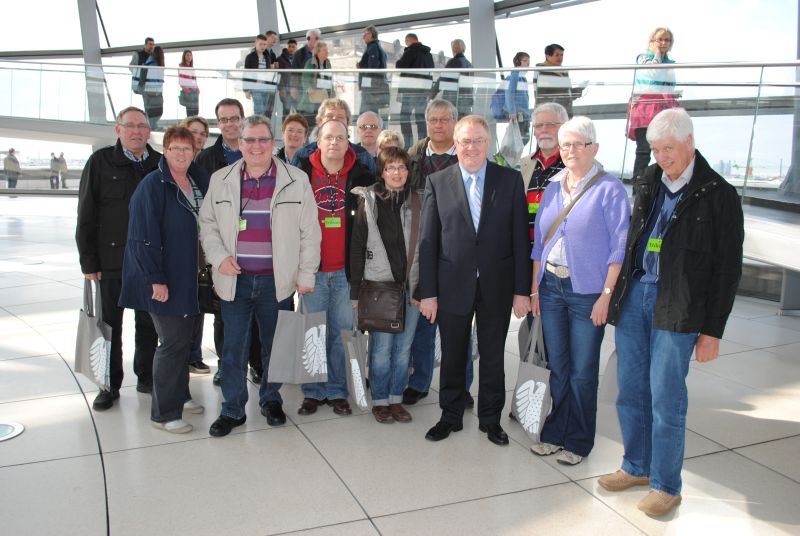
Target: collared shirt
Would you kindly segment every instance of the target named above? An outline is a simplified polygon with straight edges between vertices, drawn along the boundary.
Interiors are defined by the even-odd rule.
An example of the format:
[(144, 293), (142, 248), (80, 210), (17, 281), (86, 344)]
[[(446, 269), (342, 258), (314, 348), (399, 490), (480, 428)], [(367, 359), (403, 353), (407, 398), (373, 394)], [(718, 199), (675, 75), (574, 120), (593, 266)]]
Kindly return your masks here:
[(430, 157), (434, 155), (447, 155), (451, 156), (456, 155), (456, 149), (454, 144), (447, 150), (441, 153), (436, 152), (432, 149), (431, 142), (429, 141), (426, 148), (426, 156)]
[[(566, 233), (558, 239), (549, 253), (546, 261), (558, 266), (568, 266), (565, 244)], [(551, 179), (552, 182), (558, 182), (563, 184), (559, 189), (560, 193), (561, 204), (564, 209), (571, 203), (573, 196), (567, 189), (567, 178), (569, 171), (566, 169)], [(588, 181), (598, 173), (597, 165), (593, 164), (591, 168), (576, 185), (574, 195), (577, 195), (585, 186)]]
[(267, 171), (259, 177), (252, 177), (244, 165), (241, 169), (241, 194), (240, 227), (237, 239), (237, 262), (240, 266), (243, 273), (253, 275), (273, 275), (271, 212), (271, 205), (275, 190), (277, 170), (274, 160)]
[(127, 149), (123, 148), (123, 152), (126, 157), (130, 160), (134, 162), (140, 163), (149, 158), (149, 154), (146, 147), (145, 147), (142, 154), (141, 158), (137, 158), (133, 152)]
[(693, 157), (690, 163), (677, 179), (673, 181), (667, 176), (666, 172), (662, 174), (661, 181), (671, 193), (675, 193), (688, 184), (694, 172), (695, 158)]
[(242, 158), (242, 154), (240, 149), (234, 149), (227, 145), (223, 139), (222, 144), (223, 152), (226, 162), (228, 165), (232, 164)]

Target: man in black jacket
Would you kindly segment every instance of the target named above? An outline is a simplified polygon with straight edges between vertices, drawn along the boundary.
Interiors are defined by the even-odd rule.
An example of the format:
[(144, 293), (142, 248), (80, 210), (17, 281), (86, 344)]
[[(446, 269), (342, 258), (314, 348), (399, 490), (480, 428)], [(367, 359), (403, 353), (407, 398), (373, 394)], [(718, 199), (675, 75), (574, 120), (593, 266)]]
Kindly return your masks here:
[[(102, 300), (102, 318), (112, 329), (110, 364), (110, 391), (101, 390), (93, 402), (93, 409), (100, 411), (109, 409), (118, 397), (123, 378), (121, 337), (123, 310), (118, 304), (121, 290), (121, 274), (128, 227), (128, 205), (134, 191), (145, 175), (157, 168), (161, 155), (147, 144), (150, 133), (147, 117), (141, 109), (129, 107), (121, 111), (117, 117), (115, 130), (119, 140), (115, 145), (102, 148), (91, 155), (84, 168), (80, 182), (76, 239), (82, 272), (87, 280), (98, 281)], [(135, 311), (135, 339), (134, 370), (138, 378), (137, 392), (151, 393), (153, 358), (158, 339), (152, 320), (146, 311)]]
[[(380, 109), (389, 106), (389, 87), (385, 75), (381, 73), (363, 73), (358, 75), (361, 96), (360, 113), (371, 111), (377, 113)], [(383, 69), (387, 68), (387, 56), (378, 40), (378, 29), (374, 26), (368, 26), (363, 31), (362, 38), (367, 47), (361, 59), (357, 64), (358, 68)]]
[[(292, 59), (292, 69), (304, 69), (307, 61), (313, 57), (313, 50), (316, 44), (321, 38), (321, 31), (318, 29), (311, 29), (306, 32), (306, 37), (307, 41), (305, 45), (296, 50)], [(291, 80), (290, 96), (299, 102), (298, 92), (302, 87), (301, 79), (302, 73), (292, 73)]]
[[(432, 75), (421, 73), (402, 73), (400, 87), (398, 94), (401, 105), (401, 132), (405, 140), (406, 148), (410, 147), (415, 141), (425, 138), (427, 134), (424, 115), (428, 94), (432, 86)], [(408, 33), (405, 38), (406, 47), (401, 57), (396, 63), (397, 69), (434, 69), (434, 62), (429, 47), (422, 44), (415, 33)], [(413, 138), (412, 119), (413, 114), (417, 127), (417, 137)]]
[(713, 170), (694, 145), (692, 120), (683, 108), (667, 109), (656, 115), (647, 130), (647, 140), (651, 145), (657, 164), (648, 167), (638, 185), (622, 270), (609, 308), (609, 322), (616, 325), (617, 368), (619, 393), (616, 404), (624, 443), (624, 456), (621, 470), (599, 478), (599, 484), (610, 492), (648, 484), (652, 491), (637, 504), (639, 509), (652, 516), (664, 516), (680, 503), (681, 480), (688, 395), (685, 381), (693, 351), (700, 363), (714, 360), (719, 354), (720, 340), (733, 305), (742, 270), (743, 218), (740, 199), (735, 189)]
[(152, 54), (155, 46), (154, 39), (151, 37), (146, 37), (143, 48), (133, 53), (130, 63), (131, 67), (130, 68), (132, 74), (131, 87), (133, 93), (142, 94), (144, 90), (144, 80), (142, 77), (141, 67)]
[(245, 57), (244, 68), (256, 71), (262, 71), (243, 78), (245, 93), (246, 97), (253, 100), (255, 114), (271, 117), (277, 90), (277, 84), (274, 72), (263, 72), (278, 68), (278, 63), (275, 53), (271, 50), (277, 40), (277, 34), (273, 31), (269, 31), (264, 34), (256, 35), (254, 50)]

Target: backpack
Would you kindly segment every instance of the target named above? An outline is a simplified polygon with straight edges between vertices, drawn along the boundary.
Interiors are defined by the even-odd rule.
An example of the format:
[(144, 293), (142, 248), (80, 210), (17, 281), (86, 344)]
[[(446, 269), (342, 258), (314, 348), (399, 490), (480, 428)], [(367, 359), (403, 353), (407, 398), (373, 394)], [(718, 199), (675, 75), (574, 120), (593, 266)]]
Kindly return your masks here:
[(493, 117), (497, 120), (508, 120), (508, 113), (505, 107), (506, 91), (504, 88), (500, 87), (492, 94), (491, 103), (491, 110)]

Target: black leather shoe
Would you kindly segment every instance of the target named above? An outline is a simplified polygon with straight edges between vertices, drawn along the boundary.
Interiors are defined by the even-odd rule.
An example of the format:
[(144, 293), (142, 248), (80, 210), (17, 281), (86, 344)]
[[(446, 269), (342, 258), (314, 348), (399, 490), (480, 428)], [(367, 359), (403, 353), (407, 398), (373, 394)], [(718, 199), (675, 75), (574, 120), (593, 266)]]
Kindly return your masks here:
[(250, 370), (250, 378), (253, 383), (257, 385), (260, 385), (262, 380), (262, 373), (251, 367)]
[(427, 440), (434, 441), (439, 441), (448, 437), (450, 433), (459, 431), (463, 429), (463, 425), (440, 421), (428, 431), (425, 437)]
[(271, 401), (261, 408), (261, 414), (266, 417), (267, 423), (271, 426), (278, 426), (286, 423), (286, 416), (280, 403), (276, 401)]
[(428, 392), (421, 392), (409, 387), (404, 390), (403, 394), (403, 398), (402, 403), (405, 405), (411, 405), (415, 404), (420, 400), (428, 396)]
[(475, 404), (475, 400), (469, 392), (467, 392), (466, 395), (466, 403), (465, 401), (466, 408), (474, 408)]
[(487, 438), (493, 443), (497, 445), (509, 445), (509, 440), (507, 435), (500, 424), (479, 424), (479, 431), (487, 433)]
[(111, 390), (101, 390), (93, 401), (93, 409), (97, 411), (104, 411), (109, 409), (113, 406), (114, 400), (119, 399), (119, 392), (116, 388)]
[(143, 382), (137, 382), (136, 391), (140, 393), (147, 394), (151, 394), (152, 392), (152, 384)]
[(246, 415), (239, 419), (236, 419), (222, 415), (220, 415), (212, 424), (209, 430), (209, 434), (213, 437), (222, 437), (228, 435), (234, 427), (240, 426), (246, 422)]
[(218, 386), (220, 386), (221, 382), (220, 374), (220, 370), (218, 369), (215, 373), (212, 380), (213, 385)]

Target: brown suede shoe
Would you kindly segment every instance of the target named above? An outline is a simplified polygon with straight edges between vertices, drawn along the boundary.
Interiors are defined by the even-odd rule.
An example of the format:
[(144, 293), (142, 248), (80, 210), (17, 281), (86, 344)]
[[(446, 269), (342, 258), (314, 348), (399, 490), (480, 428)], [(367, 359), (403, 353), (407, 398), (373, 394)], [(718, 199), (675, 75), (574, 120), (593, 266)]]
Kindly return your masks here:
[(392, 414), (388, 406), (373, 406), (372, 413), (376, 421), (383, 424), (390, 424), (394, 422)]
[(613, 473), (601, 476), (598, 480), (598, 484), (606, 490), (614, 492), (624, 490), (634, 486), (645, 486), (649, 484), (649, 477), (636, 477), (620, 469)]
[(672, 495), (665, 492), (652, 489), (638, 504), (638, 508), (649, 516), (658, 517), (666, 515), (681, 503), (681, 495)]
[(298, 410), (298, 414), (303, 415), (309, 415), (314, 414), (319, 406), (324, 404), (325, 401), (318, 400), (311, 398), (304, 398), (300, 408)]
[(340, 415), (351, 415), (352, 411), (350, 405), (346, 399), (338, 399), (328, 400), (328, 405), (332, 406), (335, 414)]
[(411, 414), (400, 404), (389, 404), (389, 410), (391, 415), (395, 421), (404, 423), (411, 422), (412, 418)]

